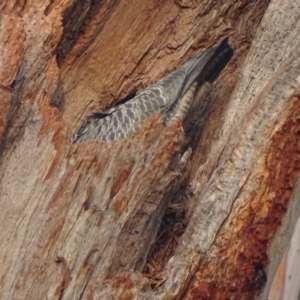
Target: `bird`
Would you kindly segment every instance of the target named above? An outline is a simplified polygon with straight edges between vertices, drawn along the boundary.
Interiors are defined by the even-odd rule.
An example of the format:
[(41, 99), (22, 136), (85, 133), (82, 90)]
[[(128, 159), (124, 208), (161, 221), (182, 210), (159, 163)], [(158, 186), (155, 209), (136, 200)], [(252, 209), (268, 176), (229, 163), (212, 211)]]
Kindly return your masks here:
[(205, 107), (204, 103), (211, 85), (229, 62), (233, 55), (233, 51), (228, 42), (228, 38), (225, 38), (215, 47), (210, 48), (192, 57), (177, 69), (157, 82), (151, 85), (134, 97), (126, 102), (115, 106), (102, 112), (96, 112), (89, 115), (83, 124), (70, 138), (71, 143), (83, 142), (90, 140), (100, 140), (108, 142), (122, 139), (127, 137), (138, 131), (147, 118), (157, 112), (161, 113), (163, 124), (167, 126), (176, 119), (181, 121), (185, 129), (201, 118), (201, 114), (205, 114)]

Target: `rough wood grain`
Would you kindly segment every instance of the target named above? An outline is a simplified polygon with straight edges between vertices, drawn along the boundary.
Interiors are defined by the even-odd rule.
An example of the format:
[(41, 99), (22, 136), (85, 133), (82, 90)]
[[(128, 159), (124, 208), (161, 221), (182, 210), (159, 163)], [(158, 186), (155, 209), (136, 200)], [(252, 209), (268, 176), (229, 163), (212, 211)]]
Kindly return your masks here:
[[(47, 2), (7, 0), (0, 5), (0, 114), (1, 157), (0, 180), (0, 209), (1, 238), (0, 298), (8, 299), (253, 299), (263, 294), (265, 299), (282, 250), (276, 251), (276, 243), (284, 247), (287, 242), (280, 237), (280, 230), (289, 233), (293, 227), (292, 204), (298, 204), (299, 193), (290, 201), (299, 173), (299, 102), (300, 46), (297, 42), (300, 8), (290, 0), (284, 2), (274, 1), (268, 6), (268, 1), (155, 1), (71, 1), (55, 0)], [(111, 143), (97, 142), (69, 145), (67, 138), (91, 111), (104, 109), (162, 77), (193, 54), (213, 45), (228, 34), (235, 51), (235, 58), (216, 83), (210, 97), (214, 106), (200, 141), (195, 142), (193, 150), (187, 149), (183, 131), (179, 122), (163, 128), (159, 114), (150, 117), (139, 132), (128, 139)], [(179, 216), (169, 210), (180, 205)], [(279, 227), (285, 215), (291, 222), (283, 221), (286, 226)]]

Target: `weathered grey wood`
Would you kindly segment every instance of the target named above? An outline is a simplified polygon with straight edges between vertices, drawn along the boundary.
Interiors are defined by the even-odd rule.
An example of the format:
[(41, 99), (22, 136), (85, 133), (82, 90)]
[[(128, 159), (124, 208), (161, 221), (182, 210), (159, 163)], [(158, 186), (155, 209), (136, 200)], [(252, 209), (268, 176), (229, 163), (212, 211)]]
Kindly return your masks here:
[[(296, 185), (294, 189), (292, 197), (290, 201), (288, 210), (284, 218), (281, 226), (279, 231), (274, 240), (270, 253), (269, 279), (262, 295), (262, 299), (270, 299), (269, 295), (269, 291), (271, 287), (272, 283), (272, 279), (275, 275), (279, 264), (282, 258), (282, 254), (287, 250), (287, 247), (293, 237), (294, 241), (293, 250), (288, 252), (293, 252), (289, 258), (288, 256), (289, 265), (287, 269), (285, 275), (286, 279), (283, 283), (284, 289), (280, 299), (286, 299), (290, 300), (297, 299), (299, 295), (299, 282), (298, 278), (299, 270), (295, 268), (299, 265), (298, 259), (299, 239), (299, 225), (296, 226), (300, 213), (300, 180), (298, 180)], [(291, 275), (289, 272), (293, 269), (295, 277), (289, 278)], [(294, 228), (296, 230), (293, 232)]]
[[(192, 266), (203, 256), (213, 256), (226, 242), (225, 235), (230, 236), (230, 231), (238, 230), (229, 223), (239, 214), (239, 210), (248, 205), (253, 200), (253, 195), (266, 185), (267, 176), (262, 171), (268, 160), (273, 137), (281, 128), (290, 116), (291, 109), (294, 105), (296, 128), (295, 132), (284, 131), (299, 147), (299, 100), (298, 96), (300, 85), (300, 43), (298, 37), (300, 30), (300, 6), (293, 1), (273, 1), (269, 6), (253, 42), (244, 65), (240, 71), (240, 78), (222, 120), (222, 128), (217, 140), (212, 147), (205, 165), (199, 168), (192, 183), (194, 196), (196, 204), (188, 226), (175, 255), (169, 263), (166, 272), (167, 281), (163, 290), (171, 295), (177, 294), (178, 282), (182, 284), (180, 288), (184, 289), (184, 278), (189, 279), (193, 270)], [(279, 262), (286, 247), (299, 214), (300, 199), (296, 191), (290, 204), (283, 227), (276, 235), (276, 242), (270, 244), (269, 257), (271, 264), (267, 269), (267, 282), (262, 299), (267, 299), (268, 291)], [(295, 157), (290, 152), (284, 155), (291, 155), (291, 160), (299, 160), (299, 149), (295, 149)], [(209, 166), (213, 166), (212, 173), (208, 171)], [(188, 296), (184, 299), (193, 299)], [(265, 196), (267, 200), (271, 196)]]

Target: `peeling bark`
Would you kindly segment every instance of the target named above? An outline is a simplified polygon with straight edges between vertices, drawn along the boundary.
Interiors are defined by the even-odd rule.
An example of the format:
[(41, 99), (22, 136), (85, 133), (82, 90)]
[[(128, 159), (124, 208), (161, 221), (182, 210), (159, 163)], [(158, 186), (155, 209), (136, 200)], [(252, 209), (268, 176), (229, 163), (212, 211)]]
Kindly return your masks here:
[[(298, 40), (300, 7), (291, 1), (203, 1), (80, 1), (51, 0), (47, 2), (6, 0), (0, 7), (0, 138), (1, 142), (0, 195), (1, 244), (0, 299), (266, 299), (277, 267), (299, 214), (299, 169), (300, 101), (300, 45)], [(159, 113), (151, 116), (137, 133), (126, 139), (110, 143), (95, 141), (71, 145), (68, 138), (90, 112), (104, 110), (161, 78), (195, 53), (213, 45), (227, 35), (235, 51), (235, 57), (214, 85), (210, 94), (212, 111), (201, 135), (188, 142), (179, 121), (163, 128)]]

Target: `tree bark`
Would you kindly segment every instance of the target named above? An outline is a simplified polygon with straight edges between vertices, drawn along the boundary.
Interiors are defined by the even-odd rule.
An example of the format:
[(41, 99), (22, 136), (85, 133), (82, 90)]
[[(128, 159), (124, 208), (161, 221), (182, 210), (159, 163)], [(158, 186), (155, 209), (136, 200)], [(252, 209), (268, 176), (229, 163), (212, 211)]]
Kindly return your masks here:
[[(0, 299), (267, 299), (272, 280), (300, 212), (299, 156), (300, 112), (299, 92), (300, 88), (300, 6), (294, 1), (229, 0), (209, 1), (183, 0), (166, 1), (84, 0), (19, 1), (7, 0), (0, 4), (0, 112), (1, 163), (0, 174), (0, 209), (1, 238)], [(227, 35), (236, 54), (214, 85), (210, 94), (212, 109), (200, 137), (187, 142), (180, 121), (163, 128), (159, 113), (151, 116), (137, 133), (126, 139), (110, 143), (94, 141), (71, 145), (67, 139), (91, 112), (103, 110), (134, 94), (167, 74), (194, 54), (214, 45)]]

